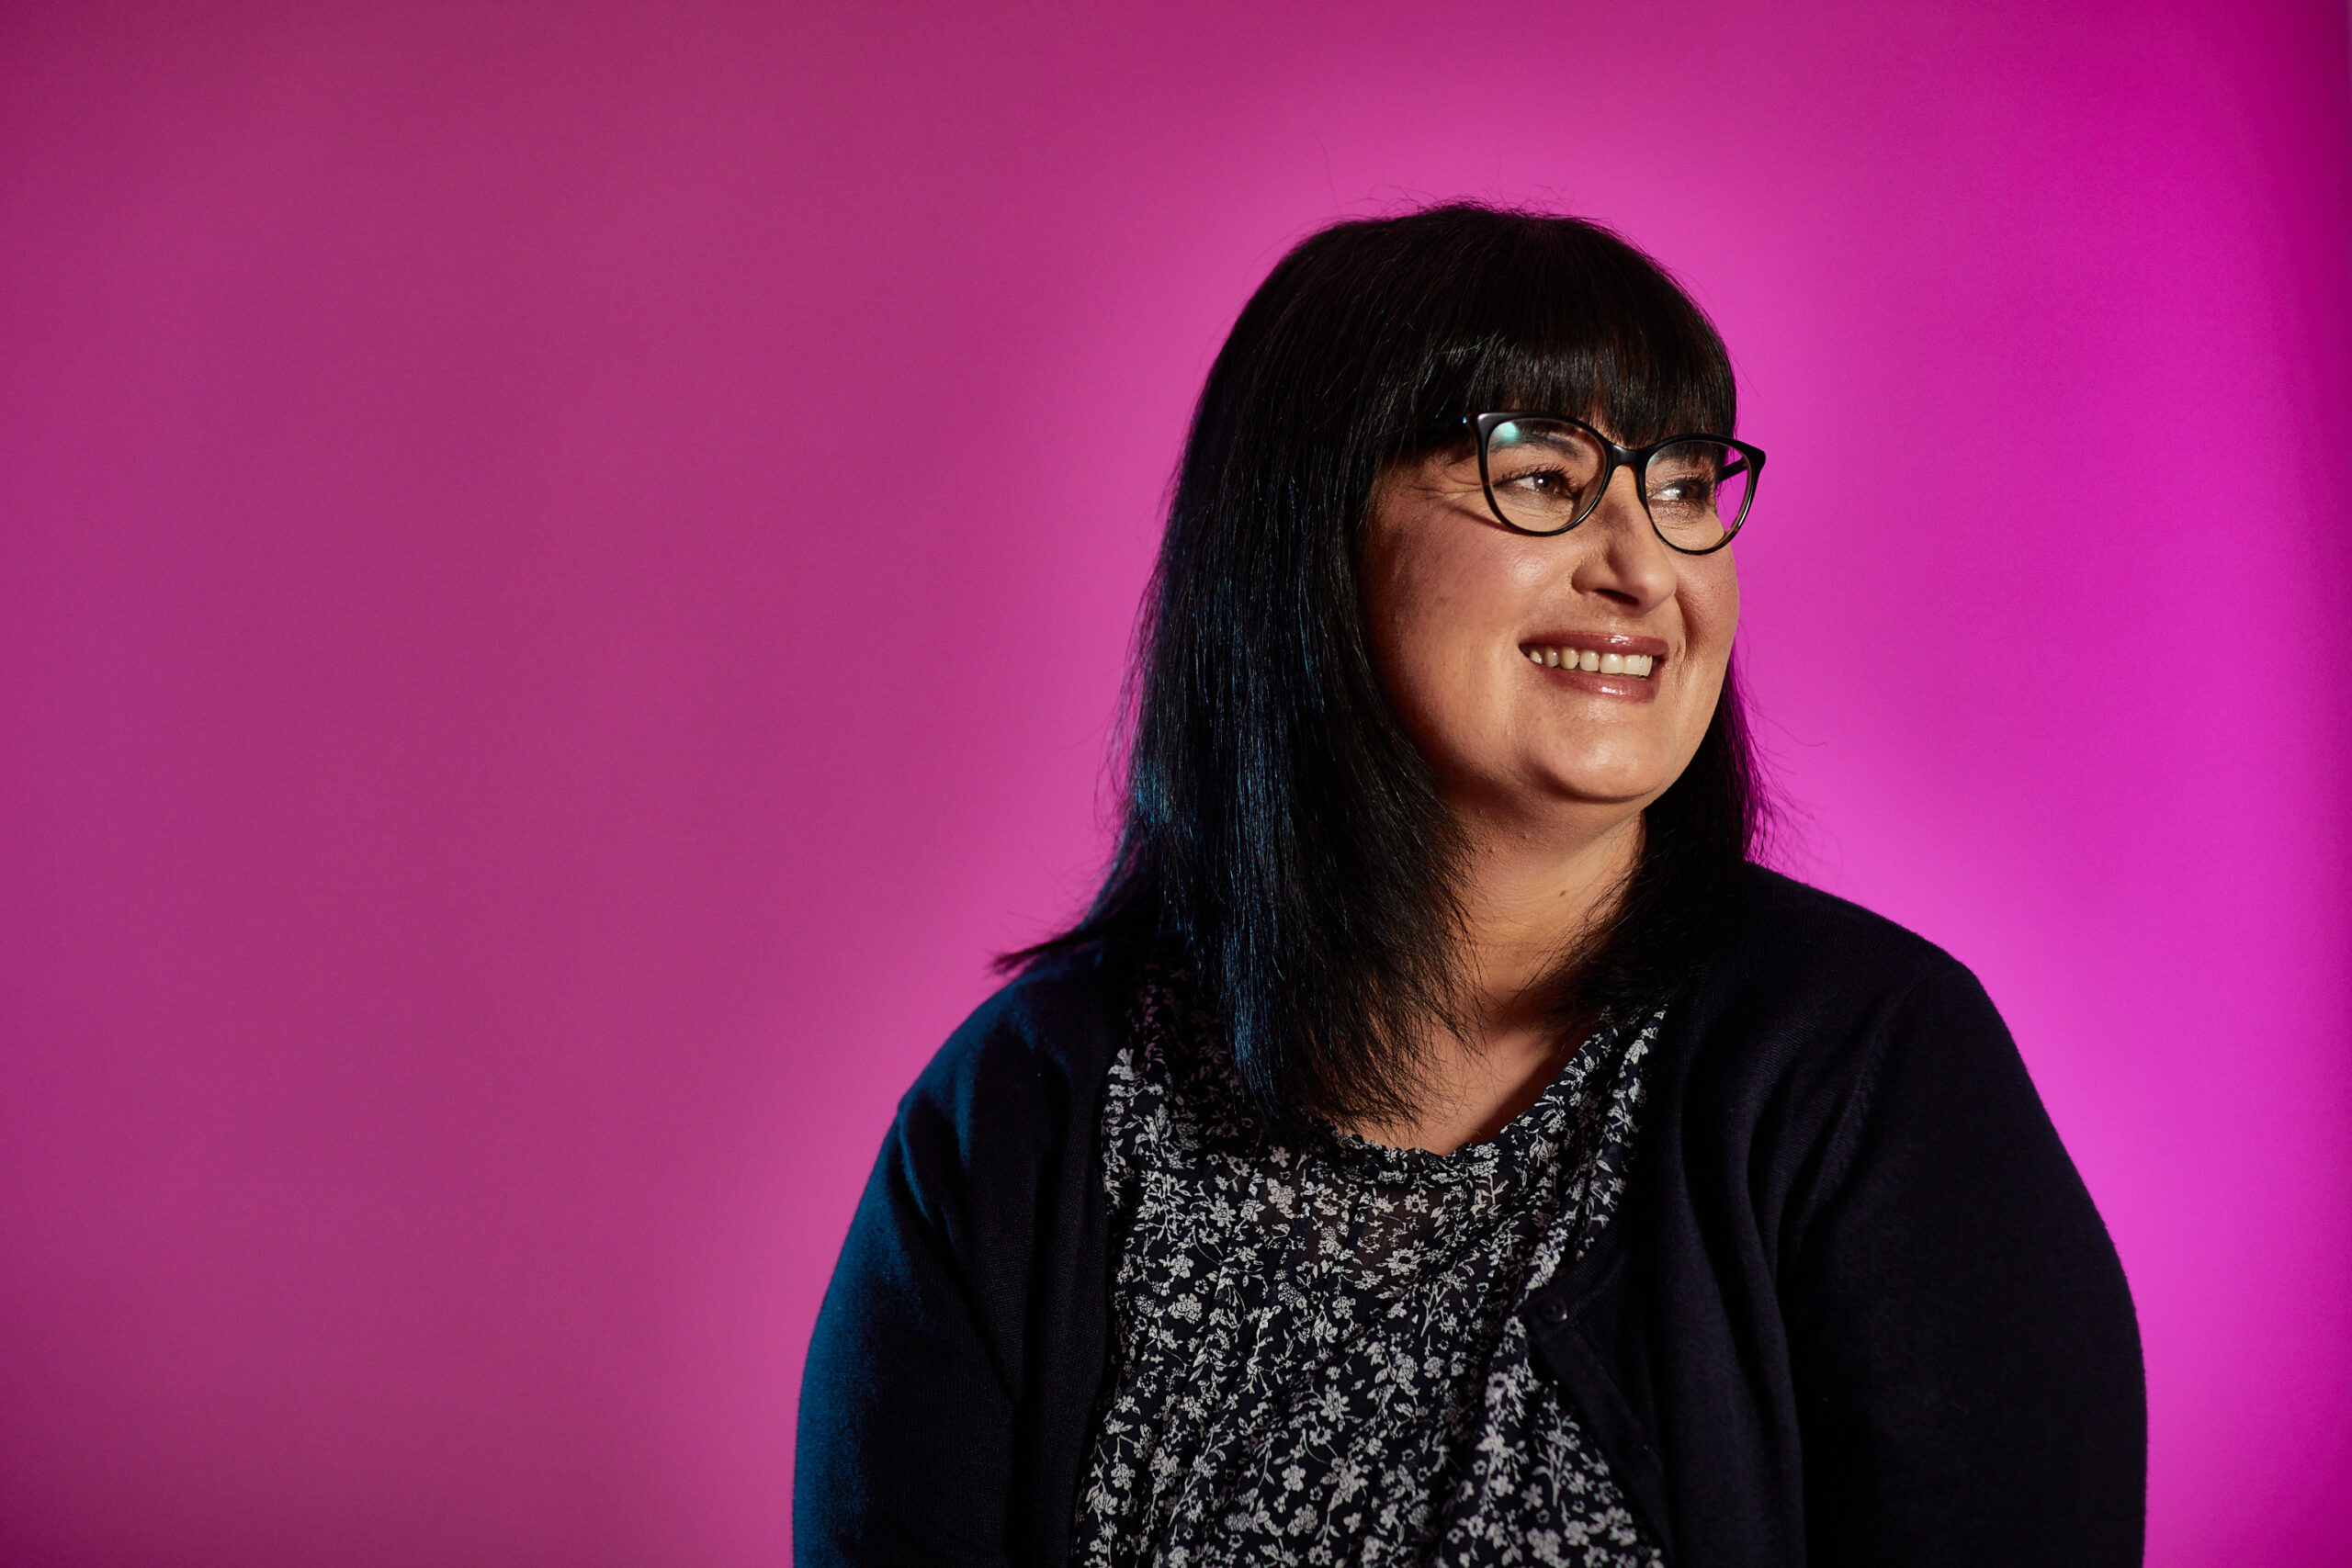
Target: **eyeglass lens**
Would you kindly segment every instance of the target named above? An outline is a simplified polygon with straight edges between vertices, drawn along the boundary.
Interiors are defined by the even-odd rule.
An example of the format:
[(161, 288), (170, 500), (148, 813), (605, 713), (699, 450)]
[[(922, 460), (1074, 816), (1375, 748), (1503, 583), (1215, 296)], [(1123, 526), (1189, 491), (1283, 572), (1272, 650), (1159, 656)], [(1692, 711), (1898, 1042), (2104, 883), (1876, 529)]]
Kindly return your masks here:
[[(1538, 534), (1558, 533), (1582, 520), (1599, 502), (1608, 465), (1606, 452), (1590, 431), (1570, 423), (1525, 418), (1495, 425), (1487, 441), (1487, 486), (1498, 514), (1512, 526)], [(1715, 547), (1743, 518), (1752, 475), (1742, 452), (1722, 442), (1694, 438), (1670, 444), (1651, 454), (1641, 479), (1649, 514), (1659, 535), (1679, 549), (1700, 551)]]

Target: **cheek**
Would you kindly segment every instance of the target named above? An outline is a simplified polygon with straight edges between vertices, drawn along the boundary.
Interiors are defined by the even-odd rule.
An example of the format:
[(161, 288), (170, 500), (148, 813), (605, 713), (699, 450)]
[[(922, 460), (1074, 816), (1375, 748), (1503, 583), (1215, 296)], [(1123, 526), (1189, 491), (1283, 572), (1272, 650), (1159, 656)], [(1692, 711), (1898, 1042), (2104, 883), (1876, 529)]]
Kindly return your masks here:
[(1396, 541), (1382, 554), (1365, 583), (1365, 621), (1379, 677), (1398, 716), (1433, 762), (1477, 749), (1479, 734), (1498, 727), (1493, 708), (1504, 694), (1493, 689), (1496, 642), (1514, 622), (1521, 591), (1507, 563), (1465, 558), (1464, 549), (1416, 537)]
[(1679, 594), (1684, 623), (1694, 662), (1719, 673), (1728, 660), (1734, 643), (1739, 615), (1740, 597), (1737, 578), (1725, 550), (1720, 568), (1711, 560), (1704, 563), (1709, 570), (1694, 573), (1685, 582)]
[(1671, 739), (1666, 743), (1680, 755), (1678, 771), (1694, 755), (1714, 714), (1734, 642), (1739, 614), (1739, 583), (1728, 559), (1701, 558), (1686, 565), (1676, 593), (1683, 634), (1689, 677), (1662, 717), (1668, 719)]
[(1442, 579), (1424, 572), (1405, 572), (1388, 585), (1392, 591), (1367, 607), (1367, 624), (1377, 670), (1393, 705), (1424, 742), (1428, 738), (1418, 733), (1459, 705), (1464, 672), (1462, 606), (1458, 593)]

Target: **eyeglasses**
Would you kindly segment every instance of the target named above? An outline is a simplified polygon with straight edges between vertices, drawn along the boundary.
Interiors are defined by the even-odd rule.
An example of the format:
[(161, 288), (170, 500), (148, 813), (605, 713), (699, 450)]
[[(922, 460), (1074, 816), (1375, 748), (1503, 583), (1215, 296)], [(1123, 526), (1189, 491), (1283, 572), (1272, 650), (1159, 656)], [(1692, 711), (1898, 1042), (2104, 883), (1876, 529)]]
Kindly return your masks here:
[(1643, 504), (1660, 540), (1679, 552), (1707, 554), (1729, 543), (1745, 520), (1766, 455), (1755, 446), (1715, 435), (1683, 434), (1635, 449), (1619, 446), (1582, 421), (1535, 412), (1484, 412), (1461, 422), (1476, 432), (1480, 477), (1487, 503), (1498, 520), (1521, 533), (1550, 536), (1572, 529), (1593, 513), (1619, 467), (1633, 468)]

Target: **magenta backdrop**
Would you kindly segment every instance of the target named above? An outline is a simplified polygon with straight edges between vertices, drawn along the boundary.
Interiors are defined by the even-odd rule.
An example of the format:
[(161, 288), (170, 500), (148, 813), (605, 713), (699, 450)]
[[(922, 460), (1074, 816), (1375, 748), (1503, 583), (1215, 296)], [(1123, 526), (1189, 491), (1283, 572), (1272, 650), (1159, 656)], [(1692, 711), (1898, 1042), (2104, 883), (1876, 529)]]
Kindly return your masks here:
[[(1237, 307), (1284, 245), (1325, 220), (1443, 194), (1552, 200), (1617, 224), (1679, 269), (1726, 331), (1772, 476), (1742, 552), (1747, 669), (1794, 814), (1787, 861), (1955, 950), (1998, 999), (2118, 1240), (2140, 1300), (2153, 1395), (2153, 1562), (2352, 1562), (2352, 889), (2347, 889), (2346, 453), (2352, 451), (2352, 56), (2342, 4), (1341, 6), (905, 7), (786, 17), (769, 6), (114, 6), (17, 3), (0, 22), (0, 1545), (7, 1565), (754, 1564), (785, 1550), (797, 1372), (820, 1289), (894, 1097), (989, 982), (983, 959), (1072, 910), (1102, 852), (1102, 756), (1129, 622), (1189, 400)], [(922, 408), (928, 447), (876, 434)]]

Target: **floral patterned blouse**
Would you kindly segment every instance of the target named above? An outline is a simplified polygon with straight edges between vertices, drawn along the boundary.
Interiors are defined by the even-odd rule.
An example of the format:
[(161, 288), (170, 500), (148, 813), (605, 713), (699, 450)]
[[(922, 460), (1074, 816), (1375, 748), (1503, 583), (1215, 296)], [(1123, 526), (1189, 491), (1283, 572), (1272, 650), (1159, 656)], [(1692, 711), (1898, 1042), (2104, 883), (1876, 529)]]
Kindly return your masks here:
[(1272, 1136), (1236, 1102), (1221, 1031), (1177, 976), (1152, 974), (1140, 990), (1130, 1043), (1111, 1068), (1102, 1128), (1114, 1247), (1114, 1367), (1079, 1502), (1073, 1542), (1088, 1568), (1242, 1564), (1662, 1565), (1560, 1393), (1534, 1368), (1520, 1306), (1529, 1293), (1585, 1253), (1614, 1212), (1643, 1091), (1642, 1066), (1663, 1015), (1597, 1028), (1539, 1100), (1493, 1139), (1444, 1154), (1386, 1147), (1328, 1128), (1291, 1140)]

